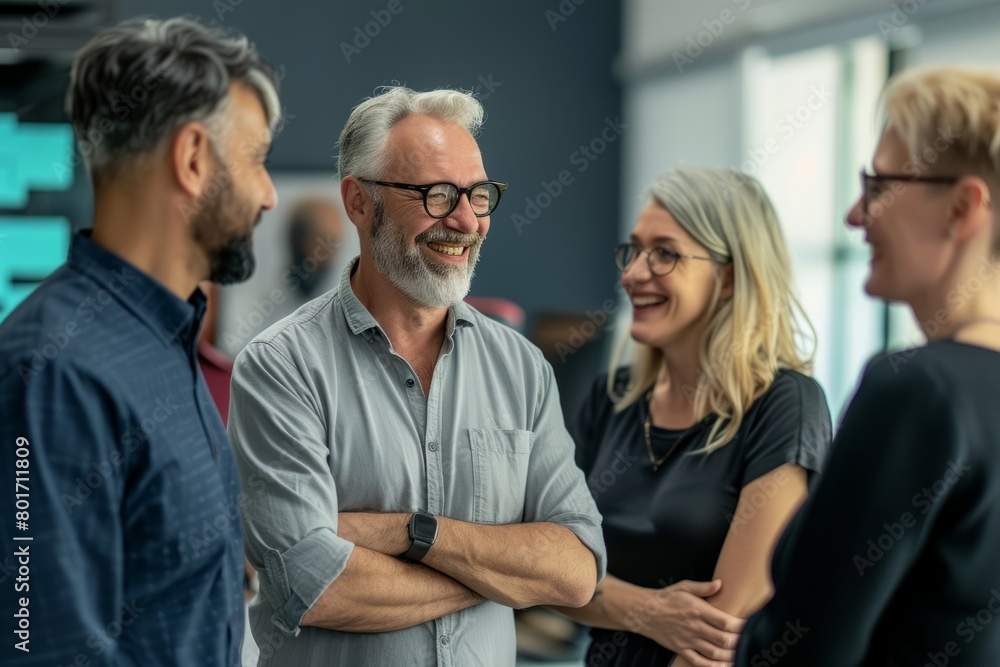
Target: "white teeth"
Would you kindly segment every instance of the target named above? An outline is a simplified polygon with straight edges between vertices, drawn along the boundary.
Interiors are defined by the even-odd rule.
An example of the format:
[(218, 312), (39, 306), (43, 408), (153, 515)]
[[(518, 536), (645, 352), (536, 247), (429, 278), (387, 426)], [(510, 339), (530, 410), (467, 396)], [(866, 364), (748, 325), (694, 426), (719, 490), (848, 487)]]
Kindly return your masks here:
[(446, 246), (435, 243), (427, 243), (428, 247), (440, 253), (452, 256), (461, 256), (466, 248), (462, 247)]
[(632, 303), (638, 307), (643, 307), (657, 305), (666, 302), (667, 298), (658, 296), (640, 296), (632, 298)]

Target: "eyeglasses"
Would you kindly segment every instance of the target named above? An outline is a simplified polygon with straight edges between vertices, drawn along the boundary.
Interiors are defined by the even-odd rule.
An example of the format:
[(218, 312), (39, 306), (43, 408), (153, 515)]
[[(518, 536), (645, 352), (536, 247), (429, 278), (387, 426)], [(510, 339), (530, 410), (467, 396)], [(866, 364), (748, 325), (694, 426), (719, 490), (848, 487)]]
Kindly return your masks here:
[(929, 176), (923, 177), (899, 174), (869, 173), (862, 168), (860, 175), (862, 183), (862, 209), (865, 214), (869, 214), (869, 208), (871, 203), (885, 191), (881, 189), (881, 183), (888, 181), (913, 182), (944, 185), (953, 185), (959, 181), (959, 177), (937, 176)]
[(642, 249), (632, 244), (626, 243), (618, 245), (614, 249), (615, 262), (620, 271), (625, 271), (645, 251), (647, 264), (651, 273), (656, 276), (664, 276), (672, 272), (681, 258), (696, 259), (710, 261), (717, 261), (715, 258), (681, 254), (663, 246)]
[(458, 205), (461, 195), (466, 194), (476, 217), (484, 217), (489, 215), (496, 209), (503, 193), (507, 188), (507, 183), (494, 181), (486, 181), (474, 184), (467, 188), (461, 188), (450, 182), (441, 182), (424, 185), (419, 185), (363, 179), (358, 179), (363, 182), (393, 188), (416, 191), (421, 193), (425, 210), (430, 217), (443, 218), (451, 214)]

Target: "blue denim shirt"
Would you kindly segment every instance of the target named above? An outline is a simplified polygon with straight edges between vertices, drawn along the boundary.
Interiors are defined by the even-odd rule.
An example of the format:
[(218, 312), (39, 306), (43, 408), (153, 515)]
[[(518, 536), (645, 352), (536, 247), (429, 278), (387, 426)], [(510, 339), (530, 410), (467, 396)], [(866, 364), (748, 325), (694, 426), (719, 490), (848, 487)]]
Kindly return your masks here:
[(146, 274), (79, 234), (73, 240), (68, 259), (0, 324), (0, 467), (4, 475), (0, 508), (0, 664), (47, 665), (238, 666), (243, 629), (243, 556), (238, 475), (224, 428), (201, 375), (195, 354), (206, 297), (197, 289), (186, 303)]

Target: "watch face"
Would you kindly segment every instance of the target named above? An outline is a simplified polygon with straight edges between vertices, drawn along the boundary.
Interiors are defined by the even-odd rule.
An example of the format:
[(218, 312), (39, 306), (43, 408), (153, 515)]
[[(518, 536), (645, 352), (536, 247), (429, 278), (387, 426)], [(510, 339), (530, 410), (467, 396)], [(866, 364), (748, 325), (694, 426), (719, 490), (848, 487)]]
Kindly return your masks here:
[(436, 536), (437, 530), (437, 521), (433, 516), (418, 513), (413, 515), (411, 519), (410, 533), (413, 538), (428, 542), (433, 542)]

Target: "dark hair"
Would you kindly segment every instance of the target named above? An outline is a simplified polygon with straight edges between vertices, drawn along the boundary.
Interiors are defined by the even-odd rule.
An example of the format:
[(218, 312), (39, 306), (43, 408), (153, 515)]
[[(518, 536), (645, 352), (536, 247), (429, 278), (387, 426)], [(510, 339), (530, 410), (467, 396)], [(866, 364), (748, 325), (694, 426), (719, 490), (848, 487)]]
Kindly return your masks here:
[(186, 18), (165, 19), (132, 21), (101, 31), (83, 47), (74, 60), (66, 103), (67, 112), (76, 133), (78, 146), (94, 178), (130, 159), (151, 150), (183, 124), (195, 120), (204, 121), (215, 139), (219, 136), (222, 113), (226, 108), (230, 83), (240, 81), (257, 91), (273, 132), (280, 119), (277, 80), (271, 67), (258, 56), (245, 36), (231, 36)]

